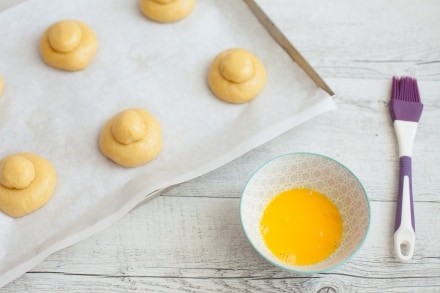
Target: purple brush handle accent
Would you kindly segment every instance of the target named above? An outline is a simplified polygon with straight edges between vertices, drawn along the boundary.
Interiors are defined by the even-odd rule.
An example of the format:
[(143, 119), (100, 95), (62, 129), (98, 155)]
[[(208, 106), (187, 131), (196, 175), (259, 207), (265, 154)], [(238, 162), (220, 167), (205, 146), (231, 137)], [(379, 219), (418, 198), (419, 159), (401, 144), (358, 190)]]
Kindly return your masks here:
[(414, 207), (413, 202), (412, 179), (412, 161), (411, 157), (407, 156), (402, 156), (400, 159), (399, 185), (398, 191), (398, 195), (396, 211), (395, 220), (395, 227), (394, 231), (396, 232), (399, 227), (400, 227), (402, 219), (402, 211), (403, 193), (404, 177), (407, 176), (409, 181), (409, 189), (411, 216), (411, 221), (413, 230), (415, 233), (415, 226)]

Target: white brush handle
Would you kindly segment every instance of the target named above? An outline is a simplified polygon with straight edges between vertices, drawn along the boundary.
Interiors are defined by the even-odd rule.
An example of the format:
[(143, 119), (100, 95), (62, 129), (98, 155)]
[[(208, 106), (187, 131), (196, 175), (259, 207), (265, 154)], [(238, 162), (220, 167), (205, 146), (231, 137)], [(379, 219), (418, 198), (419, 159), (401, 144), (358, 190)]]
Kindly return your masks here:
[(394, 234), (394, 246), (396, 255), (402, 260), (407, 261), (412, 259), (414, 251), (415, 245), (415, 232), (414, 228), (412, 224), (413, 223), (412, 204), (411, 205), (412, 199), (410, 183), (410, 179), (408, 176), (404, 176), (403, 181), (402, 204), (400, 210), (396, 210), (396, 214), (400, 214), (400, 224), (396, 222), (396, 227), (398, 224), (398, 227)]
[(395, 120), (394, 125), (395, 130), (399, 146), (400, 165), (399, 176), (399, 183), (397, 204), (396, 211), (395, 231), (394, 236), (394, 245), (396, 254), (402, 261), (410, 260), (413, 256), (415, 244), (415, 225), (412, 188), (412, 152), (413, 144), (417, 129), (418, 123), (416, 122)]

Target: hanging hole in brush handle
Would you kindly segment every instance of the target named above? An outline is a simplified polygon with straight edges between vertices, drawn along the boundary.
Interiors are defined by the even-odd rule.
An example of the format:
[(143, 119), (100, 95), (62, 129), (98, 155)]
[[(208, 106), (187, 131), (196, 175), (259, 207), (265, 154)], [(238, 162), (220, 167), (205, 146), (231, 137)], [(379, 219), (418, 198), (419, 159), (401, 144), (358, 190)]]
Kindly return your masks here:
[(407, 261), (412, 259), (414, 251), (415, 243), (415, 232), (410, 229), (400, 229), (394, 233), (394, 240), (395, 252), (398, 258), (404, 261)]
[(396, 254), (400, 259), (405, 261), (410, 260), (413, 256), (415, 244), (415, 226), (413, 200), (412, 187), (411, 164), (411, 157), (407, 156), (400, 157), (400, 165), (399, 182), (398, 197), (396, 211), (394, 241), (394, 245)]

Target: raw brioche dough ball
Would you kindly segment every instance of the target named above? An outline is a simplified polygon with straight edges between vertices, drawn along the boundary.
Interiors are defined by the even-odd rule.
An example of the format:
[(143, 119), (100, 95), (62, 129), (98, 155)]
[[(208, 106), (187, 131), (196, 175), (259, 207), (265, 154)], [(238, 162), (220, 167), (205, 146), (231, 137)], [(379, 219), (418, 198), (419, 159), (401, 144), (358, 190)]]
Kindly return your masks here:
[(0, 75), (0, 97), (2, 95), (4, 86), (3, 80)]
[(222, 52), (216, 56), (209, 69), (208, 76), (208, 83), (213, 93), (222, 100), (232, 103), (244, 103), (249, 101), (256, 97), (263, 89), (266, 83), (267, 77), (266, 71), (264, 66), (258, 58), (254, 54), (247, 50), (239, 48), (234, 48)]
[(73, 20), (62, 20), (51, 25), (44, 33), (40, 40), (40, 52), (43, 59), (47, 64), (55, 68), (62, 69), (68, 71), (75, 71), (83, 69), (88, 66), (96, 53), (98, 45), (97, 39), (93, 31), (85, 24), (79, 21)]
[(162, 138), (161, 127), (159, 121), (149, 113), (142, 109), (127, 109), (117, 114), (107, 122), (101, 132), (99, 143), (101, 151), (103, 154), (115, 162), (126, 167), (135, 167), (146, 163), (156, 157), (162, 148)]
[(0, 161), (0, 210), (11, 217), (21, 217), (33, 212), (46, 204), (48, 200), (52, 197), (56, 184), (56, 173), (52, 164), (47, 160), (37, 155), (30, 153), (18, 153), (7, 156)]
[(180, 20), (184, 18), (189, 15), (192, 11), (195, 5), (195, 0), (140, 0), (139, 4), (141, 10), (144, 15), (152, 20), (165, 23), (170, 22), (175, 22)]

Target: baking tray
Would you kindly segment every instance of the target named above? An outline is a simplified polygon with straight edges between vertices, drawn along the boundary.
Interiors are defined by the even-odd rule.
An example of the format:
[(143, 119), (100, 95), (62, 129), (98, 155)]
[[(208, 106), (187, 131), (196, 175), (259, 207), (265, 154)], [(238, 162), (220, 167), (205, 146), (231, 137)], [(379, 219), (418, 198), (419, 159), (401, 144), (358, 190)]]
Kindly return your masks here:
[[(110, 225), (140, 203), (153, 198), (166, 188), (204, 174), (232, 160), (263, 143), (323, 112), (334, 109), (332, 91), (254, 1), (198, 1), (199, 11), (194, 12), (196, 16), (206, 20), (221, 20), (216, 27), (208, 27), (220, 35), (213, 39), (211, 31), (206, 31), (202, 25), (191, 26), (191, 19), (172, 26), (149, 23), (140, 15), (135, 4), (124, 0), (88, 1), (62, 1), (29, 0), (0, 14), (1, 29), (0, 52), (8, 56), (0, 66), (0, 73), (5, 79), (5, 91), (0, 101), (0, 136), (8, 138), (8, 144), (2, 145), (1, 156), (17, 151), (32, 151), (52, 160), (59, 172), (59, 181), (55, 195), (43, 208), (28, 216), (15, 220), (0, 214), (1, 233), (0, 260), (0, 287), (29, 270), (55, 251), (84, 239)], [(139, 104), (152, 110), (163, 124), (166, 140), (182, 134), (193, 134), (200, 140), (190, 141), (179, 140), (179, 144), (166, 143), (164, 151), (148, 165), (135, 170), (124, 170), (103, 157), (97, 150), (97, 128), (119, 108)], [(205, 84), (192, 84), (192, 73), (198, 76), (206, 74), (206, 66), (198, 62), (199, 57), (206, 64), (220, 47), (243, 42), (261, 54), (269, 72), (282, 77), (280, 81), (269, 78), (268, 85), (260, 97), (246, 105), (228, 105), (214, 98)], [(65, 73), (45, 66), (38, 55), (38, 39), (45, 27), (56, 18), (84, 18), (98, 31), (101, 48), (90, 67), (79, 73)], [(177, 40), (198, 47), (200, 39), (211, 39), (195, 57), (187, 54), (189, 64), (180, 66), (173, 63), (180, 58), (174, 51), (165, 52), (164, 58), (149, 59), (151, 51), (163, 53), (160, 42), (147, 42), (143, 37), (159, 33), (173, 33)], [(189, 100), (173, 100), (176, 88), (167, 86), (168, 94), (159, 94), (162, 103), (174, 105), (174, 113), (142, 95), (146, 86), (149, 91), (167, 78), (166, 74), (156, 76), (149, 74), (161, 72), (161, 67), (171, 65), (187, 78), (178, 90)], [(167, 163), (174, 151), (183, 162), (182, 169), (174, 169)], [(172, 46), (173, 39), (161, 39), (179, 53), (192, 53), (192, 48)], [(117, 69), (112, 68), (115, 53), (124, 55), (128, 64), (119, 64)], [(73, 140), (65, 134), (78, 124), (80, 136)], [(207, 114), (199, 110), (201, 104), (216, 108)], [(21, 127), (10, 131), (4, 125), (11, 125), (11, 121), (17, 121)], [(187, 32), (189, 26), (197, 29), (197, 39)], [(225, 120), (211, 122), (213, 112)], [(117, 20), (120, 15), (135, 17), (129, 21)], [(137, 39), (130, 39), (125, 28), (129, 28)], [(170, 130), (170, 126), (185, 127), (184, 131)], [(126, 41), (123, 47), (115, 42), (118, 37)], [(93, 184), (84, 178), (89, 178), (106, 184)], [(231, 37), (223, 35), (230, 26)], [(136, 29), (143, 25), (149, 27), (140, 32)], [(56, 106), (40, 107), (54, 101)], [(105, 25), (116, 26), (110, 32)], [(188, 166), (183, 164), (188, 158), (192, 160)], [(211, 132), (220, 135), (210, 139)], [(124, 99), (119, 98), (119, 92), (124, 92)], [(202, 124), (191, 124), (197, 119)], [(194, 125), (202, 125), (201, 129), (196, 129)], [(268, 31), (267, 35), (258, 22)], [(110, 13), (103, 19), (102, 13)], [(193, 85), (197, 90), (197, 96), (193, 91)], [(82, 118), (83, 113), (92, 114)], [(46, 137), (52, 142), (44, 143)], [(19, 53), (20, 58), (12, 58)]]

